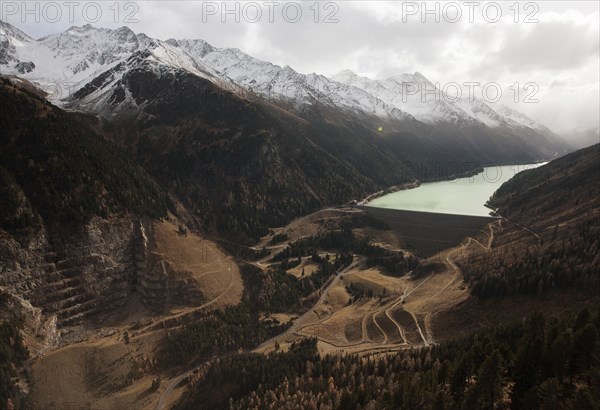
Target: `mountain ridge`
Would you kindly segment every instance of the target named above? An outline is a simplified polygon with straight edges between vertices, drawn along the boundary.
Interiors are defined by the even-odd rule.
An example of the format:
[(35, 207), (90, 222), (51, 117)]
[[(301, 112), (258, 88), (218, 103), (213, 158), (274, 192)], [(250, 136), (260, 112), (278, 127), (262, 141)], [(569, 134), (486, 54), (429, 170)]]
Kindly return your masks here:
[[(419, 72), (400, 74), (380, 81), (358, 76), (349, 70), (344, 70), (330, 78), (315, 73), (300, 74), (288, 66), (281, 67), (255, 58), (235, 48), (217, 48), (201, 39), (164, 40), (152, 39), (142, 33), (136, 35), (127, 25), (114, 30), (94, 27), (88, 24), (84, 26), (74, 26), (62, 33), (53, 34), (31, 41), (49, 49), (57, 49), (60, 57), (72, 46), (77, 45), (77, 50), (99, 48), (87, 53), (85, 58), (65, 63), (60, 74), (39, 73), (42, 61), (30, 61), (37, 67), (25, 73), (26, 79), (38, 81), (42, 88), (59, 79), (68, 79), (72, 84), (68, 94), (74, 93), (102, 72), (111, 69), (111, 64), (124, 61), (137, 51), (150, 50), (154, 58), (165, 64), (186, 69), (194, 74), (210, 79), (223, 87), (235, 92), (237, 86), (266, 97), (291, 101), (298, 105), (312, 104), (314, 100), (350, 111), (359, 111), (379, 117), (405, 120), (413, 118), (429, 124), (448, 123), (471, 125), (539, 129), (538, 123), (518, 113), (525, 121), (514, 121), (509, 110), (502, 106), (499, 113), (482, 101), (466, 101), (462, 99), (459, 104), (448, 103), (444, 98), (428, 99), (422, 105), (415, 101), (416, 94), (407, 95), (402, 89), (405, 85), (426, 84), (429, 88), (435, 85)], [(23, 45), (12, 45), (15, 50), (4, 51), (15, 61), (24, 63), (30, 56)], [(482, 108), (491, 114), (485, 118), (471, 113)], [(4, 67), (8, 74), (16, 74), (16, 67)], [(555, 134), (544, 127), (545, 136), (555, 138)], [(360, 80), (359, 84), (349, 81), (349, 77)], [(102, 38), (89, 39), (91, 33)], [(77, 74), (89, 72), (87, 78)], [(61, 95), (58, 104), (68, 96)], [(118, 44), (110, 44), (112, 39), (118, 40)], [(470, 104), (474, 109), (463, 109)], [(2, 65), (8, 66), (9, 60)], [(10, 44), (3, 49), (10, 49)]]

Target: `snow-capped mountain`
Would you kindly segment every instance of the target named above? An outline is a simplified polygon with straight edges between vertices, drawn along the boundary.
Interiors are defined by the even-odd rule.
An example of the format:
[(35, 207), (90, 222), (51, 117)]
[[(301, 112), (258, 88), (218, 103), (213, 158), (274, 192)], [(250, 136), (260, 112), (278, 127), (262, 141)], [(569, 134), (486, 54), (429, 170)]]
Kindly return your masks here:
[(470, 116), (460, 108), (447, 102), (441, 97), (440, 90), (420, 73), (408, 74), (403, 74), (382, 80), (375, 80), (357, 75), (349, 70), (344, 70), (332, 78), (340, 83), (351, 85), (363, 90), (388, 104), (412, 115), (418, 120), (426, 123), (433, 124), (440, 122), (446, 122), (468, 124), (478, 120)]
[(352, 85), (365, 91), (378, 98), (386, 103), (414, 116), (418, 120), (429, 124), (448, 123), (471, 126), (476, 125), (484, 125), (491, 128), (508, 127), (515, 128), (526, 127), (545, 131), (549, 130), (523, 114), (501, 104), (495, 109), (480, 99), (464, 97), (458, 100), (453, 96), (445, 96), (439, 88), (420, 73), (398, 75), (382, 80), (375, 80), (360, 76), (349, 70), (343, 70), (332, 78), (342, 83)]
[(547, 129), (547, 128), (528, 117), (526, 115), (508, 107), (503, 105), (501, 105), (496, 111), (506, 120), (513, 125), (517, 124), (528, 127), (534, 129)]
[(0, 22), (0, 73), (20, 76), (47, 91), (55, 103), (95, 114), (118, 115), (120, 109), (129, 110), (139, 106), (140, 101), (133, 101), (122, 81), (123, 74), (135, 69), (153, 70), (158, 73), (180, 70), (208, 80), (219, 87), (241, 95), (258, 95), (276, 103), (282, 102), (297, 108), (320, 104), (345, 112), (401, 121), (417, 121), (430, 126), (449, 126), (461, 128), (504, 129), (520, 132), (536, 132), (552, 134), (550, 130), (509, 107), (493, 108), (481, 100), (448, 101), (433, 83), (420, 73), (402, 74), (381, 80), (370, 79), (345, 70), (330, 78), (323, 75), (298, 73), (289, 66), (282, 67), (255, 58), (235, 48), (217, 48), (200, 39), (168, 40), (164, 41), (151, 38), (144, 34), (136, 34), (127, 27), (111, 30), (91, 26), (73, 27), (62, 33), (50, 35), (36, 40), (7, 23)]
[[(61, 100), (67, 100), (75, 93), (98, 77), (111, 71), (120, 64), (124, 63), (137, 53), (145, 50), (149, 51), (147, 58), (165, 65), (183, 69), (203, 77), (211, 77), (211, 71), (171, 42), (152, 39), (144, 34), (137, 35), (126, 26), (115, 30), (96, 28), (88, 24), (81, 27), (72, 27), (62, 33), (50, 35), (36, 41), (8, 24), (0, 22), (0, 55), (7, 55), (0, 62), (0, 73), (18, 75), (32, 82), (51, 94), (50, 98), (56, 103), (61, 104)], [(19, 68), (25, 64), (30, 64), (31, 69), (25, 71)]]
[(230, 80), (243, 89), (260, 95), (269, 99), (291, 101), (297, 105), (310, 104), (316, 101), (348, 110), (359, 111), (372, 115), (404, 119), (408, 116), (395, 107), (389, 105), (372, 95), (355, 87), (334, 81), (324, 76), (314, 73), (306, 75), (297, 72), (288, 66), (281, 67), (252, 57), (236, 48), (228, 48), (218, 49), (201, 40), (169, 40), (172, 45), (187, 53), (211, 69), (223, 79)]
[(30, 62), (20, 61), (18, 57), (18, 51), (27, 47), (35, 42), (35, 40), (20, 30), (4, 22), (0, 21), (0, 66), (11, 67), (16, 72), (21, 74), (36, 67), (30, 66)]
[[(358, 111), (377, 116), (404, 119), (408, 116), (397, 108), (389, 105), (361, 89), (333, 81), (324, 76), (315, 74), (305, 75), (297, 72), (288, 66), (282, 67), (254, 58), (235, 48), (216, 48), (201, 39), (179, 40), (171, 39), (164, 41), (153, 39), (143, 34), (136, 35), (127, 27), (111, 30), (91, 26), (73, 27), (64, 32), (35, 40), (8, 24), (2, 23), (0, 58), (0, 72), (21, 76), (48, 91), (54, 102), (61, 104), (95, 79), (111, 77), (114, 82), (118, 81), (118, 75), (127, 65), (131, 68), (131, 57), (146, 50), (145, 58), (149, 61), (176, 69), (181, 69), (210, 80), (225, 88), (242, 93), (253, 92), (269, 99), (288, 101), (296, 105), (311, 104), (316, 101), (347, 110)], [(93, 105), (89, 97), (81, 104), (84, 109), (99, 108), (100, 99)], [(22, 64), (30, 64), (31, 70), (22, 70)], [(63, 86), (60, 93), (56, 93), (57, 86)]]

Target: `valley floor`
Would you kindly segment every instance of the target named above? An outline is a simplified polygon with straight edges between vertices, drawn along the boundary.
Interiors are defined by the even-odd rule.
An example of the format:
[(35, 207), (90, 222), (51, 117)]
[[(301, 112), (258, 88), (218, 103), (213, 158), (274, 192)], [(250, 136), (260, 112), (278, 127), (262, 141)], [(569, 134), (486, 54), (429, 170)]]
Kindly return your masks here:
[[(590, 297), (573, 292), (564, 303), (549, 304), (547, 299), (526, 300), (510, 299), (483, 302), (471, 297), (455, 260), (474, 249), (486, 251), (494, 246), (494, 232), (503, 228), (497, 220), (488, 226), (474, 238), (467, 238), (458, 246), (444, 251), (426, 260), (441, 267), (435, 272), (416, 277), (409, 275), (394, 277), (378, 267), (368, 267), (363, 256), (355, 254), (350, 265), (338, 271), (334, 278), (328, 281), (315, 297), (316, 302), (305, 313), (283, 312), (272, 313), (268, 318), (281, 322), (292, 322), (285, 332), (261, 344), (253, 351), (261, 353), (287, 349), (293, 342), (306, 337), (318, 338), (318, 350), (323, 354), (346, 354), (377, 355), (434, 344), (501, 321), (515, 320), (536, 309), (559, 313), (563, 310), (575, 311), (581, 307), (590, 305)], [(165, 222), (156, 225), (159, 252), (166, 263), (177, 265), (177, 270), (200, 282), (206, 300), (201, 305), (173, 308), (163, 313), (148, 310), (135, 298), (114, 314), (87, 328), (83, 340), (58, 348), (35, 360), (31, 368), (31, 408), (150, 409), (166, 409), (173, 405), (185, 390), (183, 380), (199, 369), (194, 367), (166, 372), (156, 367), (156, 355), (165, 336), (174, 331), (200, 310), (221, 307), (239, 302), (243, 287), (236, 265), (213, 244), (192, 234), (183, 236), (177, 234), (174, 226)], [(296, 220), (285, 227), (276, 229), (255, 246), (255, 250), (265, 250), (267, 255), (252, 264), (264, 270), (274, 263), (273, 257), (290, 243), (332, 228), (346, 218), (362, 214), (358, 209), (344, 208), (323, 210)], [(402, 241), (392, 229), (355, 228), (354, 233), (389, 249), (399, 249)], [(300, 265), (288, 271), (291, 276), (311, 275), (314, 269), (310, 258), (301, 258)], [(349, 289), (361, 290), (363, 297), (352, 297)], [(273, 237), (278, 234), (286, 240), (273, 244)], [(560, 297), (550, 294), (549, 299), (561, 301)], [(152, 388), (158, 379), (159, 387)]]

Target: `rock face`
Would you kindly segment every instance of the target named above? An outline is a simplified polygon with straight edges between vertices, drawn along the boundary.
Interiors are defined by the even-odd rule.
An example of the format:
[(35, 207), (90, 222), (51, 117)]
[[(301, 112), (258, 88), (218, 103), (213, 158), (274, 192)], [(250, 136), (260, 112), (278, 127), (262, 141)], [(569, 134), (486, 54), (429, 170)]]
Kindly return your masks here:
[(33, 62), (29, 61), (30, 62), (19, 62), (15, 67), (17, 71), (21, 74), (24, 74), (29, 73), (35, 69), (35, 65)]
[(193, 280), (180, 278), (176, 269), (157, 252), (154, 236), (154, 225), (149, 223), (139, 223), (139, 240), (134, 247), (134, 254), (136, 273), (136, 289), (140, 296), (140, 300), (147, 306), (155, 308), (161, 308), (174, 305), (198, 305), (204, 301), (204, 296), (197, 284)]
[(0, 237), (0, 284), (42, 310), (46, 316), (56, 315), (58, 328), (74, 325), (93, 315), (114, 309), (125, 304), (132, 293), (138, 292), (143, 303), (152, 308), (160, 309), (173, 305), (198, 305), (204, 300), (202, 292), (193, 281), (178, 278), (177, 272), (154, 251), (152, 222), (149, 218), (123, 217), (108, 220), (96, 217), (78, 231), (70, 234), (68, 240), (49, 242), (46, 230), (41, 228), (25, 238)]
[(47, 233), (43, 228), (31, 236), (31, 240), (20, 243), (12, 238), (0, 240), (1, 258), (0, 262), (1, 284), (8, 287), (48, 315), (56, 315), (59, 327), (74, 324), (89, 315), (125, 303), (129, 294), (135, 289), (135, 244), (140, 238), (133, 220), (125, 218), (111, 221), (95, 218), (78, 232), (74, 233), (67, 242), (49, 243)]
[(37, 357), (58, 344), (58, 333), (56, 325), (56, 316), (46, 317), (41, 313), (41, 309), (33, 307), (30, 303), (0, 285), (0, 344), (2, 348), (0, 359), (1, 378), (0, 383), (0, 397), (2, 397), (2, 404), (8, 408), (21, 408), (29, 393), (29, 385), (26, 368), (28, 360)]
[(40, 308), (33, 307), (31, 303), (18, 296), (6, 288), (0, 286), (0, 300), (3, 308), (0, 312), (0, 322), (18, 319), (21, 323), (22, 335), (28, 350), (30, 357), (38, 356), (58, 344), (57, 320), (55, 315), (44, 316)]

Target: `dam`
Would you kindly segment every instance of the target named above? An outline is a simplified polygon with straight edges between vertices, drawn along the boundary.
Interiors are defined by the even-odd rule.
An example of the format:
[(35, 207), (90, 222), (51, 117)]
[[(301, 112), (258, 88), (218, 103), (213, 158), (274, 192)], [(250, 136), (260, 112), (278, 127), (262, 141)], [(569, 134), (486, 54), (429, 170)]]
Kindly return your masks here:
[(384, 222), (389, 227), (399, 233), (404, 248), (422, 257), (428, 257), (459, 244), (464, 238), (476, 235), (484, 226), (498, 218), (487, 216), (479, 216), (450, 214), (381, 208), (369, 206), (357, 206), (374, 218)]
[(520, 172), (543, 165), (535, 164), (486, 167), (477, 175), (452, 180), (424, 183), (416, 188), (398, 191), (374, 199), (365, 204), (356, 206), (382, 222), (398, 233), (405, 248), (422, 257), (428, 257), (446, 249), (457, 245), (467, 237), (476, 235), (482, 228), (498, 218), (490, 215), (491, 210), (485, 206), (486, 202), (501, 185)]

